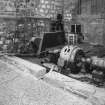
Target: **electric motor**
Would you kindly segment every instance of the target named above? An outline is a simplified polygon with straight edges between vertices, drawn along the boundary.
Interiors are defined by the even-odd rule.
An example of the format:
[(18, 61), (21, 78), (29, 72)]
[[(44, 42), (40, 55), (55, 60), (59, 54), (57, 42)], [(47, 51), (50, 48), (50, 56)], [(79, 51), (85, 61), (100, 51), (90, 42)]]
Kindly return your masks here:
[(68, 46), (69, 45), (66, 46), (61, 50), (59, 59), (58, 60), (58, 66), (62, 67), (66, 66), (66, 68), (70, 68), (70, 71), (73, 73), (77, 73), (81, 70), (81, 66), (82, 64), (81, 59), (85, 57), (85, 55), (82, 49), (77, 46), (70, 45)]

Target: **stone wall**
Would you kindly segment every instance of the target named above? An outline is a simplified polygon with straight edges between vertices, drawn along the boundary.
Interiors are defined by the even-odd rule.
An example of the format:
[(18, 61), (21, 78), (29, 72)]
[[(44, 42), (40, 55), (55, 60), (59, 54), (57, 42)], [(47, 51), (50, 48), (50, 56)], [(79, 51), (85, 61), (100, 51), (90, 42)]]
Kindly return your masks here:
[(79, 17), (78, 20), (80, 24), (82, 24), (83, 27), (82, 32), (85, 36), (85, 40), (91, 42), (89, 43), (93, 43), (103, 45), (104, 39), (103, 41), (104, 31), (104, 26), (105, 20), (103, 19), (95, 18), (99, 16), (92, 17), (94, 16), (89, 15), (89, 17), (85, 16), (87, 17)]
[[(55, 17), (57, 12), (57, 9), (62, 6), (62, 2), (59, 2), (59, 0), (25, 0), (0, 0), (0, 51), (5, 51), (9, 50), (11, 51), (12, 46), (13, 48), (13, 44), (15, 41), (15, 46), (18, 41), (19, 45), (25, 46), (29, 41), (32, 37), (33, 36), (40, 36), (41, 33), (49, 30), (50, 17)], [(20, 30), (18, 30), (19, 35), (16, 35), (15, 36), (17, 26), (19, 26), (19, 25), (15, 24), (19, 22), (17, 21), (22, 19), (25, 22), (20, 22), (21, 27), (20, 25)], [(26, 20), (25, 16), (30, 17)], [(20, 32), (23, 28), (25, 30), (21, 32)], [(61, 6), (58, 5), (60, 4)], [(18, 38), (16, 37), (18, 36)], [(17, 45), (16, 47), (18, 47)], [(31, 35), (32, 34), (34, 35)], [(23, 42), (20, 42), (21, 41)]]
[[(93, 2), (95, 3), (92, 3), (93, 0), (92, 1), (88, 0), (88, 1), (82, 3), (81, 8), (81, 14), (77, 15), (76, 21), (77, 19), (78, 23), (82, 24), (83, 27), (82, 32), (85, 36), (85, 40), (90, 42), (91, 43), (102, 45), (105, 45), (104, 40), (105, 42), (104, 34), (105, 34), (104, 30), (105, 28), (105, 24), (104, 26), (105, 20), (104, 15), (105, 13), (103, 11), (103, 7), (104, 6), (100, 7), (101, 4), (99, 3), (105, 3), (105, 2), (101, 2), (105, 0), (101, 0), (100, 2), (96, 0), (97, 3)], [(96, 6), (98, 8), (93, 8)]]

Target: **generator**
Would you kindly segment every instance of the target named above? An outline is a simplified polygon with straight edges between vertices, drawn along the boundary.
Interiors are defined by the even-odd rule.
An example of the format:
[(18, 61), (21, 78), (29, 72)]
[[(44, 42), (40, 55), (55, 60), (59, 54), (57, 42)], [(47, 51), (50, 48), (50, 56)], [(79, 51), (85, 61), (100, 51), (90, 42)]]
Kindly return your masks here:
[(82, 74), (83, 70), (86, 75), (86, 73), (90, 73), (92, 75), (92, 79), (97, 83), (103, 83), (105, 79), (105, 59), (97, 57), (97, 56), (86, 57), (86, 55), (82, 48), (81, 48), (77, 46), (69, 45), (67, 45), (63, 48), (62, 48), (59, 56), (57, 64), (59, 68), (60, 66), (61, 70), (61, 73), (66, 73), (64, 72), (68, 73), (67, 76), (70, 73), (77, 74), (81, 72)]

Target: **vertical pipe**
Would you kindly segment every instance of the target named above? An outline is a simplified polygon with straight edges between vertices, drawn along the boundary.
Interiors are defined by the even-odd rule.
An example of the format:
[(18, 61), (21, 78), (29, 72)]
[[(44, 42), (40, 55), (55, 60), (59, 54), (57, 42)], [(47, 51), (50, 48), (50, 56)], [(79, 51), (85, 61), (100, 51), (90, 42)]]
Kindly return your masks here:
[(62, 0), (62, 13), (63, 25), (64, 23), (64, 0)]

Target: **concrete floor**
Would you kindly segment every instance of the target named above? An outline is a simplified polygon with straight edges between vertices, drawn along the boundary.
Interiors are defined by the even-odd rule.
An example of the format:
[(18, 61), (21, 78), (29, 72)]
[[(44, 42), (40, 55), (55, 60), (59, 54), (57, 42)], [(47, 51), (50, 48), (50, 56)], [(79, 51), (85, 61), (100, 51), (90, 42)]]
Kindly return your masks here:
[(63, 91), (63, 90), (57, 88), (46, 83), (41, 80), (39, 80), (27, 73), (24, 73), (17, 68), (7, 64), (1, 61), (0, 62), (0, 105), (93, 105), (86, 101), (81, 98), (80, 97), (78, 101), (78, 97), (77, 97), (71, 93), (71, 94), (68, 93)]

